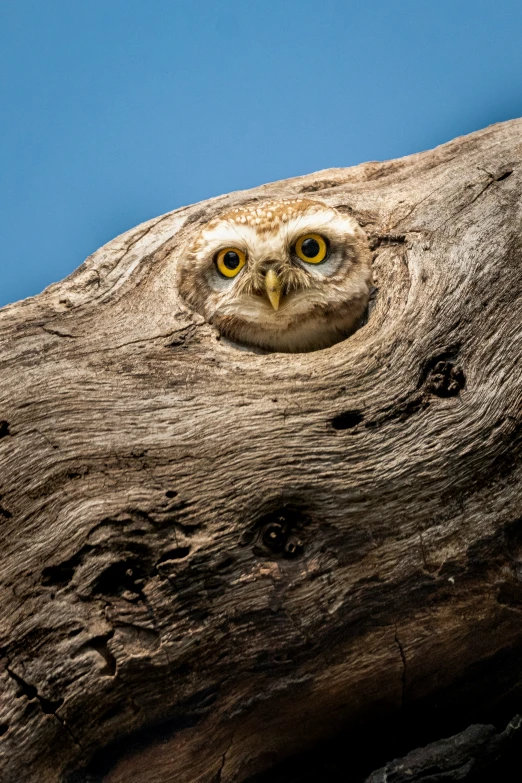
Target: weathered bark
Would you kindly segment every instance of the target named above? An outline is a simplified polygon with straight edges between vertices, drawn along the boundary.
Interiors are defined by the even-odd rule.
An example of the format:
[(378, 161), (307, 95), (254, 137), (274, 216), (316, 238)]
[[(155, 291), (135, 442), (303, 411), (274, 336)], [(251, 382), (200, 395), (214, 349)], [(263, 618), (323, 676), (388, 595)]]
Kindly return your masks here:
[[(483, 708), (521, 697), (522, 603), (522, 259), (521, 238), (522, 120), (495, 126), (407, 159), (332, 170), (217, 198), (152, 220), (107, 244), (66, 280), (0, 312), (2, 383), (0, 394), (1, 645), (0, 780), (19, 783), (104, 780), (108, 782), (240, 781), (336, 733), (385, 715), (395, 716), (448, 692), (445, 710), (471, 701)], [(377, 295), (368, 323), (345, 342), (312, 354), (259, 355), (230, 346), (178, 300), (174, 284), (176, 261), (195, 228), (224, 208), (250, 200), (306, 193), (354, 214), (371, 238)], [(282, 536), (271, 550), (270, 525)], [(483, 674), (498, 675), (489, 688)]]
[(442, 740), (412, 752), (404, 758), (396, 760), (371, 775), (365, 783), (423, 783), (441, 783), (445, 781), (460, 781), (478, 773), (488, 770), (494, 763), (509, 747), (520, 728), (521, 720), (518, 715), (501, 733), (496, 732), (494, 726), (473, 725), (464, 731), (446, 740)]

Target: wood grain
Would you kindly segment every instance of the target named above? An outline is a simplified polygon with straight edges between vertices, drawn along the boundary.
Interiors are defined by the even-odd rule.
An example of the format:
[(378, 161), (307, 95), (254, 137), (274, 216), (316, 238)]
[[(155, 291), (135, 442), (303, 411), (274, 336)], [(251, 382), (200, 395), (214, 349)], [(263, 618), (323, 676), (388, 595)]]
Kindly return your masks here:
[[(522, 249), (521, 244), (522, 120), (514, 120), (404, 159), (327, 171), (228, 195), (172, 212), (133, 229), (99, 250), (67, 279), (0, 312), (0, 428), (1, 618), (0, 780), (19, 783), (104, 780), (108, 783), (238, 782), (327, 737), (437, 694), (465, 679), (499, 655), (522, 648)], [(346, 341), (315, 353), (261, 355), (231, 346), (178, 299), (174, 284), (177, 259), (199, 226), (223, 210), (249, 201), (305, 194), (352, 213), (367, 232), (374, 252), (375, 303), (367, 324)], [(494, 696), (498, 699), (521, 690), (515, 663)]]

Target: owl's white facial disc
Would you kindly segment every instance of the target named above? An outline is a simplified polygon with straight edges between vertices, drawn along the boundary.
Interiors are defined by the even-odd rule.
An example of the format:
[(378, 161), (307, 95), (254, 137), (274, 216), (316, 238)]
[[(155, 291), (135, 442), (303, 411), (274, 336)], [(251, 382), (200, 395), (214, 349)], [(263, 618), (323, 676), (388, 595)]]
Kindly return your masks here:
[(231, 340), (274, 351), (299, 352), (326, 347), (347, 337), (356, 326), (367, 305), (371, 284), (371, 258), (365, 234), (355, 220), (322, 203), (303, 199), (264, 202), (237, 208), (211, 221), (204, 227), (180, 266), (179, 288), (186, 301)]

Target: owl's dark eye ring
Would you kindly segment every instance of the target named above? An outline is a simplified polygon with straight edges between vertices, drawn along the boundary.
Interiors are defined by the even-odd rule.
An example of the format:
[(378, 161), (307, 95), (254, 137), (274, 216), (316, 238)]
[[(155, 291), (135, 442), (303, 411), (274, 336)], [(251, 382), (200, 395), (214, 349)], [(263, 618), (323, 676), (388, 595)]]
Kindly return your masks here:
[(240, 249), (232, 247), (226, 247), (219, 251), (215, 258), (215, 263), (220, 274), (227, 278), (234, 278), (241, 270), (246, 262), (246, 254)]
[(302, 261), (313, 264), (318, 264), (325, 260), (328, 250), (328, 244), (326, 239), (319, 234), (313, 233), (309, 233), (299, 237), (295, 245), (295, 252), (298, 258)]

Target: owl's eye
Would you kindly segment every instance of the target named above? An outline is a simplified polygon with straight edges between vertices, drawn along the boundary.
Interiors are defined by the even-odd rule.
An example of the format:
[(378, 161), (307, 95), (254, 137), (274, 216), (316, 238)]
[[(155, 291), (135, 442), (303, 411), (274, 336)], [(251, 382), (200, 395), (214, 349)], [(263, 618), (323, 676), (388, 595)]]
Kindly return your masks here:
[(326, 258), (328, 247), (326, 240), (320, 234), (311, 233), (301, 236), (297, 241), (295, 247), (295, 252), (299, 259), (305, 262), (315, 264), (321, 263)]
[(216, 266), (221, 274), (228, 278), (234, 278), (241, 270), (246, 262), (246, 256), (244, 252), (237, 248), (232, 248), (228, 247), (219, 251), (215, 259)]

